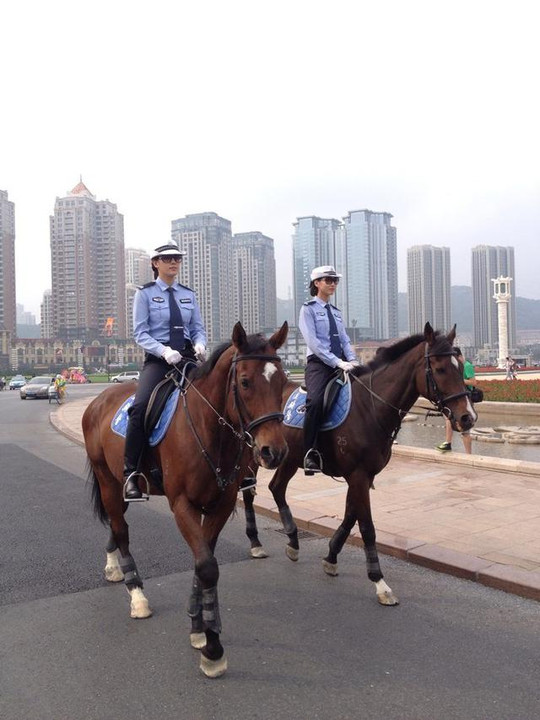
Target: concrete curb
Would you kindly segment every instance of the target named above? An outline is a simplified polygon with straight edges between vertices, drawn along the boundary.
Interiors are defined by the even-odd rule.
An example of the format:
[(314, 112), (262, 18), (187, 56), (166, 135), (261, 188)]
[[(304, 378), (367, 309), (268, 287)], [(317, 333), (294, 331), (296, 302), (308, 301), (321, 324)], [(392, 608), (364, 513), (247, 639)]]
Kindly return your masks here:
[[(377, 530), (377, 547), (380, 552), (441, 572), (474, 581), (484, 585), (527, 598), (540, 601), (540, 573), (533, 573), (452, 550), (402, 535)], [(505, 473), (517, 473), (540, 477), (540, 463), (533, 463), (459, 454), (443, 455), (434, 450), (395, 445), (393, 449), (394, 454), (427, 462), (459, 465)], [(64, 404), (49, 413), (49, 420), (55, 429), (73, 442), (84, 447), (80, 422), (84, 410), (91, 399)], [(337, 518), (327, 516), (319, 509), (304, 506), (292, 512), (298, 528), (313, 532), (330, 538), (342, 521)], [(255, 495), (254, 508), (258, 514), (280, 521), (278, 509), (273, 500)], [(348, 544), (360, 547), (364, 546), (357, 528), (348, 539)], [(240, 497), (239, 504), (244, 505)]]

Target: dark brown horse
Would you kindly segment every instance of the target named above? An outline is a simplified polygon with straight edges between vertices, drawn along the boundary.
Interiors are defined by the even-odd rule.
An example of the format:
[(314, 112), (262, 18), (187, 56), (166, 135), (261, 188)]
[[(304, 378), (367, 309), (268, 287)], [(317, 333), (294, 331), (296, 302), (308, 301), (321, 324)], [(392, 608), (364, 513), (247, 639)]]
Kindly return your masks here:
[[(239, 480), (244, 476), (251, 457), (263, 467), (276, 468), (288, 452), (282, 428), (281, 400), (286, 378), (276, 353), (285, 341), (288, 330), (286, 323), (268, 340), (260, 335), (248, 336), (238, 322), (233, 329), (232, 342), (217, 349), (209, 360), (195, 371), (180, 402), (164, 440), (144, 459), (142, 469), (146, 475), (155, 464), (161, 469), (164, 491), (178, 526), (194, 556), (195, 570), (189, 610), (192, 619), (191, 644), (201, 650), (201, 669), (208, 677), (217, 677), (225, 672), (227, 664), (219, 636), (221, 629), (217, 591), (219, 571), (214, 551), (218, 537), (235, 504)], [(124, 581), (131, 597), (131, 617), (144, 618), (152, 615), (134, 559), (130, 553), (128, 527), (124, 517), (125, 507), (122, 490), (123, 451), (124, 439), (111, 431), (111, 421), (117, 409), (133, 391), (133, 386), (120, 385), (106, 389), (88, 406), (82, 420), (95, 511), (102, 521), (110, 525), (105, 576), (111, 582)]]
[[(351, 374), (352, 392), (351, 410), (345, 422), (334, 430), (319, 433), (319, 448), (324, 459), (324, 472), (335, 477), (345, 477), (348, 487), (344, 519), (330, 541), (328, 554), (322, 564), (329, 575), (337, 575), (337, 557), (356, 522), (360, 527), (367, 563), (368, 576), (375, 584), (378, 601), (384, 605), (395, 605), (399, 602), (383, 578), (376, 548), (376, 535), (371, 513), (369, 492), (375, 477), (390, 461), (393, 442), (403, 418), (421, 394), (449, 418), (454, 429), (461, 432), (470, 429), (478, 419), (463, 381), (463, 370), (452, 347), (455, 336), (455, 326), (448, 336), (435, 333), (428, 322), (422, 335), (411, 336), (379, 351), (375, 359), (368, 365), (357, 369)], [(302, 429), (284, 427), (289, 453), (274, 475), (269, 485), (279, 510), (281, 519), (289, 539), (286, 552), (290, 560), (297, 560), (299, 555), (297, 527), (286, 500), (286, 491), (289, 481), (303, 462)], [(243, 492), (246, 514), (247, 534), (251, 542), (252, 557), (267, 557), (258, 538), (251, 490)], [(284, 405), (298, 385), (289, 381), (284, 390)]]

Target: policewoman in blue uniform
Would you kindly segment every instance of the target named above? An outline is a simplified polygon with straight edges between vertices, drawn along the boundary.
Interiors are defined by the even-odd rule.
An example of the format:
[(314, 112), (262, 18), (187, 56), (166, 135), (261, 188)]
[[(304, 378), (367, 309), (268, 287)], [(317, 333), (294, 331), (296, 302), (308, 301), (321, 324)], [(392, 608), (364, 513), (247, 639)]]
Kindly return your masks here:
[(155, 280), (139, 288), (134, 297), (133, 316), (134, 339), (146, 352), (143, 366), (133, 404), (129, 412), (129, 420), (126, 435), (124, 462), (124, 496), (127, 501), (140, 499), (142, 495), (137, 483), (137, 478), (143, 475), (138, 470), (139, 461), (146, 442), (144, 427), (144, 419), (149, 400), (153, 390), (171, 368), (184, 360), (205, 360), (207, 340), (199, 306), (192, 290), (178, 283), (177, 276), (184, 253), (173, 243), (156, 248), (151, 259)]
[(317, 448), (317, 437), (322, 418), (324, 391), (329, 380), (336, 372), (336, 367), (348, 373), (359, 364), (352, 349), (349, 337), (346, 332), (340, 310), (329, 302), (334, 294), (341, 275), (337, 273), (333, 266), (327, 265), (313, 269), (310, 276), (310, 294), (314, 299), (305, 303), (300, 310), (299, 327), (307, 346), (307, 364), (305, 374), (305, 383), (307, 391), (306, 410), (304, 421), (304, 469), (307, 475), (323, 471), (322, 457)]

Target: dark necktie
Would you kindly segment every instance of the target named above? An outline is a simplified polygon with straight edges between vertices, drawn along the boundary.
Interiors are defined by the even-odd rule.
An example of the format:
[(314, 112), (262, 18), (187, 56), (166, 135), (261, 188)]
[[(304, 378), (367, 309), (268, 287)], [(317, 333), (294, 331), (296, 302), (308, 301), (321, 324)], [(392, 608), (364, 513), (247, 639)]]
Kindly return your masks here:
[(340, 341), (339, 336), (337, 325), (333, 314), (331, 310), (330, 304), (327, 304), (326, 307), (329, 322), (330, 334), (330, 349), (331, 353), (335, 355), (341, 359), (342, 355), (342, 346)]
[(183, 328), (183, 321), (180, 309), (176, 300), (174, 289), (170, 287), (166, 289), (169, 294), (169, 302), (170, 318), (169, 322), (170, 330), (170, 334), (169, 345), (173, 350), (182, 351), (185, 345), (185, 338)]

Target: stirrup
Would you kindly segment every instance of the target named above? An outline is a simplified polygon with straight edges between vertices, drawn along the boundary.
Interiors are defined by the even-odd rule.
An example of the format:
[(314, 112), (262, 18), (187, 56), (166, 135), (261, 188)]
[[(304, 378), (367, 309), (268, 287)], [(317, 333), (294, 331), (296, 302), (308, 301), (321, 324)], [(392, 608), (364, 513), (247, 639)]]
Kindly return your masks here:
[(238, 492), (251, 489), (256, 487), (257, 482), (257, 478), (254, 476), (245, 476), (239, 484)]
[[(134, 471), (126, 477), (123, 486), (123, 501), (127, 503), (136, 502), (148, 501), (150, 498), (150, 486), (149, 482), (144, 473), (138, 471)], [(143, 491), (141, 491), (141, 497), (137, 498), (130, 498), (126, 497), (126, 490), (128, 482), (134, 478), (139, 476), (142, 477), (146, 484), (146, 493)]]
[[(323, 472), (323, 459), (321, 454), (316, 448), (312, 448), (306, 452), (303, 463), (304, 471), (305, 475), (311, 476), (318, 472)], [(314, 462), (316, 462), (318, 466), (316, 469), (306, 468), (306, 461), (310, 455)]]

